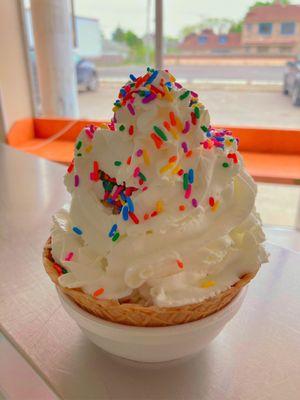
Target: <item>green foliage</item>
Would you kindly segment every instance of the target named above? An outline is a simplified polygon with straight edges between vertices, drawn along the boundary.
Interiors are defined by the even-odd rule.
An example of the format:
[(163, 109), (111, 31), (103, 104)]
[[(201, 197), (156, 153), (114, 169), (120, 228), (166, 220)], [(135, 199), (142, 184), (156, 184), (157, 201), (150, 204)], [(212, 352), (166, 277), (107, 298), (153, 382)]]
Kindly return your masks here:
[(135, 63), (139, 64), (141, 63), (145, 63), (148, 54), (149, 63), (153, 63), (154, 57), (154, 50), (146, 46), (141, 38), (137, 36), (134, 32), (130, 30), (125, 31), (119, 27), (112, 33), (112, 40), (116, 42), (124, 43), (128, 46), (129, 50), (129, 54), (127, 62), (130, 63)]
[[(251, 10), (256, 7), (259, 7), (273, 5), (276, 1), (277, 0), (274, 0), (270, 1), (257, 1), (248, 9)], [(283, 5), (287, 5), (290, 4), (290, 0), (282, 0), (279, 2)]]
[(122, 28), (118, 27), (117, 27), (113, 33), (112, 36), (112, 40), (116, 42), (124, 42), (125, 40), (125, 33)]
[[(226, 33), (231, 30), (231, 28), (237, 24), (236, 22), (230, 19), (226, 18), (205, 18), (207, 19), (203, 19), (200, 23), (192, 25), (185, 26), (181, 31), (181, 37), (185, 37), (190, 34), (192, 33), (196, 33), (196, 34), (200, 33), (203, 29), (212, 29), (215, 33), (219, 34)], [(237, 27), (234, 28), (237, 29)]]
[(142, 47), (143, 45), (143, 41), (133, 32), (129, 30), (126, 33), (125, 31), (124, 40), (126, 44), (127, 44), (129, 48), (135, 48)]
[(243, 28), (243, 21), (237, 21), (239, 22), (234, 22), (231, 26), (229, 32), (236, 33), (241, 33)]

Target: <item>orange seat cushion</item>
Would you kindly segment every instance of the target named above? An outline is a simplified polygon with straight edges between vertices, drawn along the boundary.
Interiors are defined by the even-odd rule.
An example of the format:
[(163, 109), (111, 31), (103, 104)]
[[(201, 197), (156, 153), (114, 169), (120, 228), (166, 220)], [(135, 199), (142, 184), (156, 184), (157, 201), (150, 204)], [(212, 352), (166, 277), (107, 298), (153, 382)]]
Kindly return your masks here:
[(256, 180), (263, 181), (289, 183), (299, 183), (300, 179), (300, 155), (259, 153), (249, 152), (242, 152), (245, 164), (249, 172)]
[(45, 158), (49, 160), (68, 164), (67, 163), (71, 162), (73, 158), (74, 146), (74, 142), (70, 141), (57, 140), (50, 143), (44, 144), (46, 140), (36, 138), (23, 143), (20, 145), (15, 147), (19, 149), (36, 155)]

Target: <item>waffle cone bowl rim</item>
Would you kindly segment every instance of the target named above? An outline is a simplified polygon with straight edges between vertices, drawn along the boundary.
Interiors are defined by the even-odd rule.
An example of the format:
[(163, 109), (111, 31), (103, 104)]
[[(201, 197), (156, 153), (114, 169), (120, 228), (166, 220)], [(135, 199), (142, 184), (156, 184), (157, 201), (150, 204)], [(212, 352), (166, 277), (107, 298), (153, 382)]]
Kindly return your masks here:
[(174, 307), (145, 306), (127, 302), (121, 303), (116, 300), (99, 300), (88, 294), (83, 292), (80, 288), (73, 289), (62, 287), (58, 281), (59, 273), (54, 267), (55, 262), (51, 253), (51, 237), (49, 237), (43, 249), (43, 264), (46, 271), (53, 282), (57, 287), (80, 307), (84, 310), (97, 317), (115, 323), (125, 325), (141, 327), (160, 327), (184, 324), (202, 319), (220, 310), (230, 303), (238, 294), (242, 288), (248, 284), (253, 279), (257, 272), (244, 274), (236, 283), (229, 288), (215, 296), (204, 300), (198, 303)]

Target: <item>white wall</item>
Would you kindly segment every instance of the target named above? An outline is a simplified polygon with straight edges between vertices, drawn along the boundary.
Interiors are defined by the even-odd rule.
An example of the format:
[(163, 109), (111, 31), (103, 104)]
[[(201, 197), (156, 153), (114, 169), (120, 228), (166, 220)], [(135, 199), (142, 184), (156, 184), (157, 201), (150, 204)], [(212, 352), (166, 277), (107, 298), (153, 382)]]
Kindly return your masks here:
[(31, 117), (33, 114), (29, 76), (27, 72), (26, 56), (22, 38), (23, 34), (22, 27), (19, 16), (18, 0), (1, 0), (0, 3), (0, 96), (1, 106), (4, 117), (4, 124), (7, 131), (15, 121), (22, 118)]

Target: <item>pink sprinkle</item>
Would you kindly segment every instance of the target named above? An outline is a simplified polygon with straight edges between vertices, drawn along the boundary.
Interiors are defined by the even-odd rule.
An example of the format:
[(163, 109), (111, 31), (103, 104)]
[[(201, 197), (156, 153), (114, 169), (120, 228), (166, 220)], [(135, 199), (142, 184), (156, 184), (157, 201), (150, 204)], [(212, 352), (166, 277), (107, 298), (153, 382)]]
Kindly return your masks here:
[(117, 186), (117, 188), (111, 198), (113, 200), (115, 200), (119, 194), (123, 189), (123, 186)]
[(136, 167), (133, 174), (133, 177), (136, 177), (134, 178), (138, 177), (138, 176), (140, 172), (140, 168), (138, 167)]
[(114, 123), (118, 122), (117, 121), (115, 113), (114, 112), (113, 118), (110, 120)]
[(195, 209), (198, 205), (198, 201), (194, 198), (193, 197), (192, 202), (193, 207), (195, 207)]
[(142, 149), (138, 149), (136, 153), (136, 156), (139, 157), (143, 155), (143, 150)]
[(85, 128), (85, 132), (87, 136), (91, 139), (93, 139), (93, 134), (90, 129), (91, 128)]
[(190, 94), (194, 97), (198, 97), (198, 94), (196, 92), (192, 91), (190, 91)]
[(182, 88), (182, 85), (177, 82), (175, 82), (175, 86), (180, 89)]
[(92, 124), (91, 123), (90, 127), (89, 127), (91, 132), (93, 133), (97, 130), (97, 126), (96, 126)]
[(107, 125), (110, 130), (115, 131), (115, 126), (113, 122), (112, 122)]
[(68, 253), (68, 254), (65, 259), (65, 261), (71, 261), (74, 255), (74, 254), (75, 253), (72, 252)]
[(153, 93), (152, 93), (147, 96), (143, 98), (142, 103), (145, 104), (149, 103), (150, 102), (156, 98), (157, 96)]
[(79, 175), (75, 175), (74, 178), (74, 186), (77, 187), (79, 186)]
[(182, 132), (184, 134), (188, 133), (190, 129), (190, 125), (189, 121), (186, 121), (185, 124), (184, 128)]
[(186, 142), (182, 142), (181, 146), (182, 146), (184, 152), (185, 154), (188, 150), (187, 143)]
[(185, 198), (188, 199), (190, 197), (192, 189), (192, 185), (190, 184), (189, 184), (187, 189), (185, 193)]
[(129, 111), (132, 115), (135, 115), (135, 111), (131, 103), (129, 103), (128, 102), (127, 107)]

